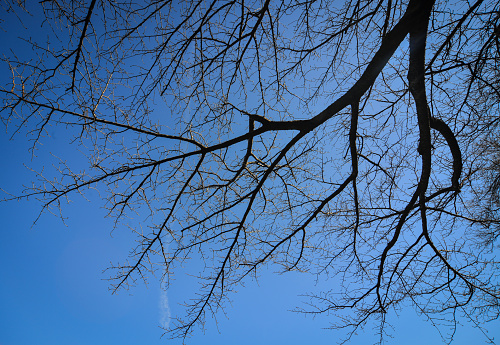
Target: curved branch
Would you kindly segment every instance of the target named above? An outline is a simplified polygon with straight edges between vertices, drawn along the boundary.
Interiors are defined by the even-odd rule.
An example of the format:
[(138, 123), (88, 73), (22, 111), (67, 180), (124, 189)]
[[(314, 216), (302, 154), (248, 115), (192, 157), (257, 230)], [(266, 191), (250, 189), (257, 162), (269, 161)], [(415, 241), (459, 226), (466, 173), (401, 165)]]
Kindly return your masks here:
[(462, 156), (460, 148), (454, 134), (448, 125), (442, 120), (431, 116), (430, 120), (430, 127), (438, 131), (445, 139), (449, 147), (453, 157), (453, 174), (451, 180), (453, 189), (458, 192), (460, 188), (459, 180), (462, 172)]

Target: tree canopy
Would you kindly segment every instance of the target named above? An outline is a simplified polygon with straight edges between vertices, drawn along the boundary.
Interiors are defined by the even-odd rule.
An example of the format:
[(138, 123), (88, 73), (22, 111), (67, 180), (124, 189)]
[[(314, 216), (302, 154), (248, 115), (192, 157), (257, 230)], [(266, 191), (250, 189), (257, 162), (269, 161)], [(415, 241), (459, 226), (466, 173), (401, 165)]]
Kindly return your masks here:
[[(111, 269), (114, 290), (124, 289), (155, 272), (168, 282), (182, 261), (201, 260), (205, 268), (199, 275), (199, 289), (167, 334), (185, 338), (208, 317), (216, 316), (235, 288), (264, 269), (298, 271), (332, 280), (332, 290), (307, 296), (304, 313), (331, 315), (333, 328), (347, 328), (352, 334), (372, 320), (384, 326), (386, 313), (408, 304), (438, 324), (455, 324), (463, 317), (477, 325), (498, 318), (500, 310), (498, 243), (500, 228), (498, 125), (500, 96), (500, 6), (497, 1), (369, 0), (314, 0), (273, 2), (269, 0), (97, 1), (43, 0), (38, 5), (44, 39), (22, 37), (31, 50), (4, 50), (2, 68), (11, 70), (11, 82), (0, 87), (2, 120), (19, 140), (31, 140), (36, 151), (52, 133), (64, 133), (72, 152), (85, 157), (85, 165), (56, 156), (27, 188), (5, 199), (35, 198), (41, 202), (41, 212), (58, 212), (69, 199), (95, 188), (118, 229), (126, 229), (130, 218), (140, 219), (141, 227), (131, 229), (139, 239), (127, 261)], [(9, 16), (32, 9), (15, 0), (3, 2)]]

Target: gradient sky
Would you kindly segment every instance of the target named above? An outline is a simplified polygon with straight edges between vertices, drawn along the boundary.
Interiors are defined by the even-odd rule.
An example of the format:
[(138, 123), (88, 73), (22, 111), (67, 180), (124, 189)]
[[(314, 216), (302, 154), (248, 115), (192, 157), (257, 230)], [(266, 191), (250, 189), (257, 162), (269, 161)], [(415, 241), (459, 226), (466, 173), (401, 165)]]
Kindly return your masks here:
[[(183, 315), (180, 305), (196, 286), (196, 281), (181, 271), (167, 291), (163, 291), (159, 279), (152, 277), (147, 286), (139, 281), (136, 287), (114, 294), (109, 291), (109, 272), (102, 272), (113, 262), (124, 259), (134, 243), (127, 229), (119, 229), (111, 233), (112, 219), (105, 219), (106, 211), (99, 208), (98, 197), (97, 193), (88, 195), (88, 200), (74, 196), (70, 205), (64, 207), (65, 224), (56, 216), (44, 214), (33, 227), (41, 206), (36, 200), (0, 202), (1, 231), (0, 250), (0, 345), (119, 344), (123, 345), (156, 344), (178, 345), (183, 341), (161, 338), (163, 332), (159, 326), (175, 315)], [(314, 276), (295, 274), (276, 275), (271, 268), (269, 272), (263, 272), (258, 282), (248, 280), (246, 286), (231, 296), (233, 302), (227, 305), (226, 314), (219, 313), (216, 324), (212, 319), (207, 320), (205, 333), (198, 329), (186, 344), (336, 344), (344, 333), (323, 329), (329, 327), (329, 318), (322, 316), (314, 318), (288, 311), (304, 302), (298, 295), (315, 289)], [(33, 160), (29, 151), (30, 145), (23, 133), (10, 140), (14, 129), (2, 127), (0, 138), (1, 158), (0, 185), (6, 192), (20, 193), (23, 184), (28, 185), (35, 175), (23, 165), (36, 167), (51, 159), (50, 147), (64, 145), (63, 134), (55, 131)], [(441, 344), (441, 336), (438, 331), (409, 308), (397, 315), (390, 313), (387, 319), (392, 322), (391, 338), (386, 338), (386, 344)], [(487, 339), (469, 323), (458, 327), (453, 345), (483, 344)], [(368, 327), (352, 339), (352, 344), (371, 344), (377, 341), (376, 330)], [(0, 41), (3, 47), (12, 45), (14, 37), (0, 32)], [(500, 337), (499, 322), (488, 324), (489, 335)], [(5, 82), (10, 75), (3, 64), (0, 69), (0, 81)], [(322, 288), (336, 289), (336, 281), (318, 282)]]

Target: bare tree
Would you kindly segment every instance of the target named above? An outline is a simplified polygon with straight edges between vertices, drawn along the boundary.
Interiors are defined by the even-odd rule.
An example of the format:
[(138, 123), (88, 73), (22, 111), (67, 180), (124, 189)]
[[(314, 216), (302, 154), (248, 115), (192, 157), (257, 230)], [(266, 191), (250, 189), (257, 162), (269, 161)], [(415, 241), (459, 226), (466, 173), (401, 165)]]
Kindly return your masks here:
[[(38, 11), (49, 34), (47, 42), (32, 42), (33, 55), (27, 56), (5, 51), (3, 68), (10, 67), (12, 82), (2, 88), (2, 120), (16, 131), (25, 132), (37, 147), (51, 131), (63, 129), (89, 161), (85, 169), (73, 168), (60, 159), (53, 174), (39, 174), (39, 180), (17, 198), (37, 197), (42, 203), (42, 212), (56, 210), (73, 194), (97, 188), (117, 227), (126, 225), (130, 214), (142, 217), (143, 229), (134, 229), (140, 241), (127, 262), (114, 268), (114, 289), (124, 288), (156, 271), (168, 282), (177, 264), (193, 255), (204, 260), (206, 269), (200, 277), (199, 295), (186, 306), (186, 314), (168, 331), (171, 336), (185, 337), (208, 316), (215, 316), (234, 287), (264, 267), (307, 272), (340, 282), (334, 291), (311, 296), (302, 312), (332, 314), (332, 328), (347, 328), (353, 333), (372, 319), (384, 326), (386, 313), (408, 303), (438, 324), (466, 318), (478, 325), (499, 317), (499, 269), (495, 256), (500, 220), (497, 207), (491, 207), (488, 184), (498, 191), (498, 178), (492, 182), (489, 166), (499, 151), (486, 144), (498, 122), (500, 86), (499, 4), (495, 1), (370, 0), (342, 1), (196, 0), (178, 1), (92, 1), (43, 0)], [(18, 1), (2, 5), (10, 12), (19, 9)]]

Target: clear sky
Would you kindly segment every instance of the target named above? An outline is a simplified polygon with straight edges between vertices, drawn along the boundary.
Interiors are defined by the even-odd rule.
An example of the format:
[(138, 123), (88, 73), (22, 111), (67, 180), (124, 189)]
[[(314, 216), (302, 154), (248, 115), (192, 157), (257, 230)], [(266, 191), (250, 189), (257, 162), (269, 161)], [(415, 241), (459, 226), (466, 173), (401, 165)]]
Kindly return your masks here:
[[(33, 227), (41, 206), (36, 200), (0, 202), (0, 345), (83, 345), (118, 344), (122, 345), (157, 344), (178, 345), (183, 341), (163, 339), (161, 326), (177, 315), (183, 316), (181, 305), (196, 286), (196, 281), (180, 271), (167, 291), (163, 290), (159, 279), (152, 276), (147, 285), (140, 281), (130, 290), (112, 294), (109, 290), (109, 272), (102, 272), (113, 262), (124, 259), (135, 243), (126, 228), (111, 232), (113, 220), (105, 218), (106, 211), (98, 207), (98, 194), (90, 194), (87, 201), (77, 196), (71, 198), (71, 204), (64, 208), (65, 224), (56, 216), (45, 213)], [(217, 322), (208, 318), (205, 333), (198, 328), (187, 343), (196, 345), (225, 344), (336, 344), (344, 333), (323, 329), (329, 327), (329, 319), (324, 316), (315, 318), (291, 312), (304, 301), (299, 295), (315, 289), (314, 276), (293, 273), (282, 275), (275, 274), (272, 268), (267, 272), (262, 272), (258, 283), (251, 280), (235, 294), (231, 295), (232, 303), (226, 305), (225, 315), (219, 312)], [(12, 130), (3, 128), (0, 134), (0, 187), (8, 192), (17, 193), (33, 179), (34, 175), (24, 164), (34, 168), (50, 158), (50, 145), (61, 145), (63, 133), (54, 132), (43, 150), (32, 161), (29, 144), (22, 133), (11, 140)], [(390, 313), (388, 319), (393, 327), (386, 339), (386, 344), (441, 344), (441, 335), (431, 324), (418, 316), (413, 309), (405, 309), (397, 315)], [(465, 345), (485, 343), (486, 338), (469, 323), (457, 327), (454, 344)], [(352, 344), (371, 344), (377, 341), (376, 330), (369, 326), (352, 339)], [(489, 325), (490, 335), (500, 339), (500, 325), (496, 322)], [(336, 289), (336, 281), (318, 282), (325, 289)], [(0, 80), (4, 82), (10, 76), (2, 64), (0, 71)], [(13, 38), (0, 33), (0, 41), (5, 47)]]

